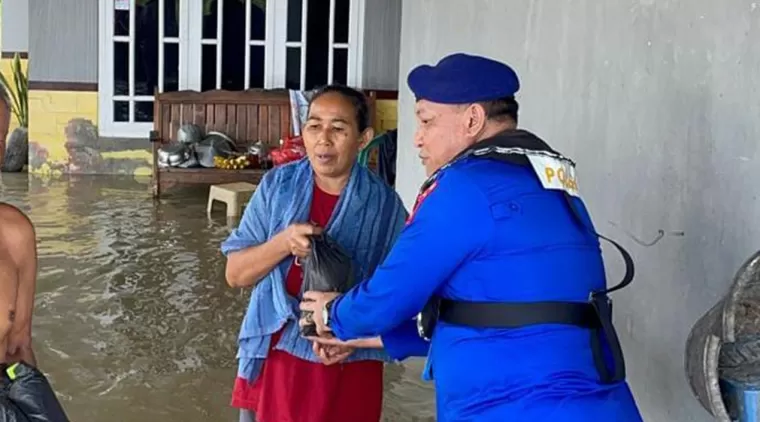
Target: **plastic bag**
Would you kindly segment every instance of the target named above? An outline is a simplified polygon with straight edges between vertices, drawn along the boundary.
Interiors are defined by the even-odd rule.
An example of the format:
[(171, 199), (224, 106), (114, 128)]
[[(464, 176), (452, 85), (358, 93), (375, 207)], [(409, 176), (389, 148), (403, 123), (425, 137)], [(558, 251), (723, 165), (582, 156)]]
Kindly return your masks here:
[[(300, 261), (303, 272), (303, 279), (302, 292), (308, 291), (333, 292), (345, 293), (353, 287), (355, 283), (354, 267), (351, 258), (343, 248), (333, 239), (323, 233), (312, 237), (310, 253)], [(316, 325), (309, 325), (301, 328), (301, 335), (306, 336), (317, 336)]]
[(281, 147), (272, 150), (270, 154), (272, 161), (275, 166), (285, 164), (289, 162), (296, 161), (306, 156), (306, 152), (303, 140), (300, 136), (292, 137), (286, 138)]
[(46, 377), (37, 369), (22, 362), (10, 365), (4, 365), (0, 382), (2, 386), (0, 390), (0, 422), (70, 422), (67, 417)]

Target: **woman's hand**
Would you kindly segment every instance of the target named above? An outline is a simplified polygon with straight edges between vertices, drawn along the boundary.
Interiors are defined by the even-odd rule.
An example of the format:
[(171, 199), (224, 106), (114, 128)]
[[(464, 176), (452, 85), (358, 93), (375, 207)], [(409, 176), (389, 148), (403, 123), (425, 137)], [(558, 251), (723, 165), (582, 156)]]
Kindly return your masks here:
[(289, 250), (291, 254), (299, 258), (304, 258), (309, 254), (311, 246), (309, 236), (321, 234), (323, 229), (313, 224), (307, 223), (294, 223), (281, 232), (281, 235), (284, 242), (284, 246)]
[(362, 348), (379, 349), (384, 347), (382, 340), (380, 337), (342, 341), (334, 337), (328, 336), (321, 337), (307, 337), (307, 339), (324, 346), (340, 346), (354, 348)]
[(338, 345), (326, 345), (315, 342), (313, 344), (313, 351), (324, 365), (331, 365), (342, 362), (350, 356), (353, 352), (355, 348), (351, 347)]

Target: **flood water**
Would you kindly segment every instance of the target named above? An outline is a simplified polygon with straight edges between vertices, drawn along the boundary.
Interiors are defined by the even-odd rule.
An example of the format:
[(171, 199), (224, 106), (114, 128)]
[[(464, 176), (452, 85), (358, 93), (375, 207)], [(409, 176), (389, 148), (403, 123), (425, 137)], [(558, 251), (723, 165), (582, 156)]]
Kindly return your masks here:
[[(46, 373), (72, 421), (127, 421), (154, 422), (237, 421), (237, 412), (228, 406), (235, 369), (236, 336), (248, 299), (248, 291), (229, 289), (224, 282), (224, 261), (218, 247), (231, 228), (221, 203), (209, 220), (205, 211), (207, 188), (180, 188), (158, 202), (151, 198), (147, 180), (91, 175), (49, 182), (27, 174), (1, 174), (0, 199), (23, 208), (35, 224), (38, 238), (39, 266), (33, 328), (34, 345), (40, 369)], [(385, 421), (434, 421), (433, 386), (420, 381), (421, 360), (389, 366), (386, 372)]]

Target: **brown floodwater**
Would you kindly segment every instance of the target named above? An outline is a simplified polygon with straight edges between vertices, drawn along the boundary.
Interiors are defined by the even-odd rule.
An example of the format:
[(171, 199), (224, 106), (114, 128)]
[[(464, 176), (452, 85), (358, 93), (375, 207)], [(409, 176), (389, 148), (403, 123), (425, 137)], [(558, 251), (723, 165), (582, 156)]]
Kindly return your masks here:
[[(34, 346), (40, 368), (46, 373), (72, 421), (125, 421), (156, 422), (237, 421), (237, 412), (228, 406), (235, 369), (236, 336), (248, 299), (248, 291), (231, 289), (224, 283), (224, 261), (218, 246), (236, 222), (227, 220), (221, 204), (209, 220), (205, 212), (207, 188), (179, 188), (157, 202), (152, 199), (147, 180), (106, 176), (84, 176), (50, 181), (28, 174), (1, 174), (0, 200), (20, 206), (34, 222), (38, 235), (39, 267), (33, 327)], [(407, 363), (387, 365), (384, 421), (434, 421), (433, 386), (420, 380), (421, 360), (413, 360)]]

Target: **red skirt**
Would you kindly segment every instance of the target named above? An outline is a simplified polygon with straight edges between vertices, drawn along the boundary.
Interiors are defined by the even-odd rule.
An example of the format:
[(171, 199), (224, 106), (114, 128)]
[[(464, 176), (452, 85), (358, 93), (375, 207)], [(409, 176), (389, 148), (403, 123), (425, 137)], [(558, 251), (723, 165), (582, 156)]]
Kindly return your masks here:
[[(250, 383), (245, 378), (237, 378), (233, 389), (232, 406), (249, 410), (256, 414), (256, 422), (379, 422), (381, 417), (383, 393), (383, 362), (370, 360), (339, 364), (328, 366), (303, 360), (283, 351), (270, 349), (269, 354), (257, 379)], [(276, 344), (280, 333), (276, 333), (272, 338), (272, 345)]]

